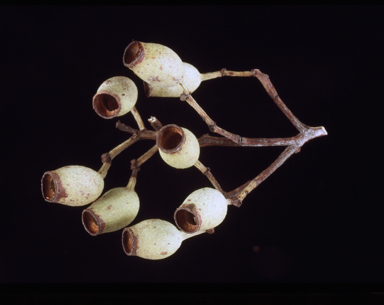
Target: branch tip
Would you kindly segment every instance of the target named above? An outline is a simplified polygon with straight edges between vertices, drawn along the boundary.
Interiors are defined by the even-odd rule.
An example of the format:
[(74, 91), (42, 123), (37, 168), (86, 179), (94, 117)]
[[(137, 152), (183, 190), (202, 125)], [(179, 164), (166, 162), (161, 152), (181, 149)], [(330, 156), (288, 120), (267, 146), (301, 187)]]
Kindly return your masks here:
[(150, 117), (148, 120), (153, 128), (157, 131), (159, 131), (163, 126), (161, 122), (155, 117)]

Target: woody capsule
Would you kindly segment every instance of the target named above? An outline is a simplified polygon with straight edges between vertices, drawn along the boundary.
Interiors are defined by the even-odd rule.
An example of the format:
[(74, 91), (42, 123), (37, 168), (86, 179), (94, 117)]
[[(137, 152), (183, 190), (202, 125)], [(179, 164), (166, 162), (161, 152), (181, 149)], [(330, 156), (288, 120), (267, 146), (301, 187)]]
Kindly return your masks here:
[(104, 187), (104, 181), (101, 175), (97, 172), (87, 167), (75, 165), (67, 166), (54, 170), (45, 172), (41, 180), (41, 189), (43, 197), (47, 202), (57, 203), (69, 206), (83, 206), (92, 202), (98, 198), (102, 192)]
[(122, 235), (122, 246), (125, 253), (129, 256), (135, 256), (146, 259), (153, 260), (158, 260), (166, 258), (174, 254), (179, 248), (184, 240), (191, 237), (201, 234), (203, 232), (198, 232), (194, 234), (187, 234), (177, 229), (174, 225), (167, 221), (159, 219), (147, 219), (133, 226), (124, 229)]
[(182, 61), (178, 55), (174, 51), (167, 47), (159, 44), (134, 41), (127, 46), (124, 52), (123, 59), (123, 64), (130, 69), (139, 77), (143, 80), (144, 92), (147, 97), (172, 97), (179, 98), (184, 92), (183, 87), (187, 89), (189, 93), (192, 93), (200, 86), (201, 82), (223, 76), (222, 72), (205, 73), (201, 74), (196, 67), (188, 63)]
[(121, 76), (117, 76), (108, 79), (101, 84), (93, 98), (93, 108), (97, 114), (101, 117), (105, 119), (111, 119), (115, 117), (119, 117), (131, 111), (135, 105), (137, 101), (138, 95), (138, 91), (136, 86), (134, 82), (130, 79), (126, 77)]
[(140, 41), (132, 41), (126, 48), (123, 55), (123, 64), (130, 69), (140, 78), (145, 82), (157, 87), (167, 88), (175, 86), (182, 82), (185, 71), (184, 66), (179, 56), (174, 51), (167, 47), (160, 44), (139, 42)]
[(200, 152), (200, 148), (199, 143), (197, 139), (193, 133), (187, 129), (173, 124), (162, 127), (157, 133), (156, 143), (159, 149), (160, 156), (167, 164), (175, 168), (182, 169), (188, 168), (194, 165), (197, 161), (199, 157)]
[(218, 226), (225, 219), (227, 212), (227, 207), (230, 202), (227, 200), (221, 192), (215, 189), (206, 187), (197, 190), (191, 193), (184, 201), (179, 208), (177, 208), (174, 214), (174, 219), (178, 228), (187, 233), (193, 233), (201, 231), (205, 232)]
[(138, 213), (140, 204), (139, 203), (139, 198), (137, 194), (134, 190), (127, 187), (118, 187), (110, 190), (97, 200), (90, 206), (82, 212), (82, 222), (85, 229), (90, 235), (95, 236), (105, 233), (113, 232), (121, 229), (127, 226), (134, 220)]

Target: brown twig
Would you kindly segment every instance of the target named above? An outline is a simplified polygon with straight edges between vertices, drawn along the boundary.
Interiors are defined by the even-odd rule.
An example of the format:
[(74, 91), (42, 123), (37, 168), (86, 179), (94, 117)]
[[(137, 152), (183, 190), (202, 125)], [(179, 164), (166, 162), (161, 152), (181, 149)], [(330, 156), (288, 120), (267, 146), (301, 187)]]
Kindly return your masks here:
[(268, 75), (263, 73), (258, 69), (253, 69), (252, 71), (262, 84), (269, 95), (276, 104), (281, 110), (288, 118), (291, 122), (300, 132), (304, 132), (304, 130), (308, 128), (308, 126), (299, 121), (287, 107), (283, 102), (277, 93), (276, 89), (275, 89), (270, 80)]
[[(119, 154), (133, 144), (141, 140), (156, 140), (157, 130), (161, 129), (162, 125), (155, 117), (151, 117), (149, 120), (151, 124), (156, 131), (151, 131), (146, 129), (140, 115), (135, 107), (131, 111), (138, 125), (140, 130), (135, 129), (123, 123), (118, 120), (115, 127), (122, 131), (127, 132), (133, 134), (130, 138), (113, 149), (108, 153), (103, 154), (101, 158), (103, 164), (98, 173), (104, 178), (105, 178), (110, 167), (113, 159)], [(157, 150), (157, 146), (155, 145), (145, 154), (138, 159), (139, 162), (139, 166), (152, 156)], [(134, 175), (134, 173), (131, 174)]]
[(210, 168), (205, 167), (199, 160), (193, 165), (197, 168), (206, 176), (207, 176), (210, 181), (215, 188), (222, 193), (225, 194), (225, 193), (218, 182), (217, 181), (212, 174), (210, 170)]
[(130, 190), (134, 190), (135, 186), (136, 186), (137, 178), (137, 174), (140, 169), (140, 168), (137, 163), (137, 161), (138, 160), (135, 159), (131, 160), (131, 168), (132, 172), (126, 188)]
[(243, 202), (238, 199), (238, 195), (249, 185), (250, 181), (249, 181), (241, 186), (232, 191), (228, 192), (226, 192), (222, 189), (220, 185), (213, 175), (210, 170), (211, 169), (206, 167), (199, 161), (198, 161), (193, 165), (197, 168), (206, 176), (207, 176), (210, 181), (215, 188), (216, 189), (222, 193), (226, 199), (230, 199), (228, 205), (233, 205), (237, 207), (240, 207), (242, 203)]
[(158, 151), (158, 149), (157, 145), (154, 145), (153, 147), (140, 157), (137, 160), (137, 166), (139, 167), (150, 158)]
[[(288, 159), (291, 155), (300, 151), (302, 146), (307, 142), (317, 137), (328, 135), (324, 127), (311, 127), (304, 124), (295, 117), (278, 95), (276, 90), (270, 80), (268, 75), (264, 74), (258, 69), (251, 70), (250, 72), (241, 72), (227, 71), (224, 69), (220, 70), (221, 76), (256, 76), (262, 84), (269, 95), (280, 109), (287, 117), (299, 132), (296, 136), (288, 138), (245, 138), (240, 137), (240, 141), (234, 141), (235, 137), (231, 137), (224, 133), (216, 132), (223, 135), (227, 138), (213, 137), (207, 134), (199, 138), (200, 147), (211, 146), (253, 147), (270, 146), (288, 146), (272, 164), (255, 178), (233, 191), (228, 193), (223, 192), (227, 198), (231, 199), (233, 205), (240, 206), (245, 197), (254, 189), (267, 178)], [(210, 121), (214, 123), (198, 105), (189, 94), (184, 97), (198, 112), (209, 125)], [(212, 78), (214, 76), (219, 77), (217, 71), (208, 75)], [(183, 92), (186, 94), (189, 92)]]
[[(186, 101), (201, 116), (208, 126), (210, 131), (221, 135), (229, 139), (233, 142), (237, 144), (243, 143), (244, 139), (240, 136), (227, 131), (216, 125), (216, 124), (199, 105), (184, 85), (180, 83), (184, 93), (180, 98), (182, 101)], [(263, 83), (264, 87), (269, 89), (268, 94), (274, 94), (279, 100), (277, 93), (270, 90), (271, 83), (260, 75), (260, 71), (255, 69), (250, 71), (227, 71), (224, 67), (221, 71), (213, 72), (209, 73), (201, 74), (201, 80), (207, 80), (219, 77), (227, 76), (236, 77), (249, 77), (256, 76)], [(279, 107), (284, 104), (280, 99)], [(290, 113), (290, 117), (294, 117), (292, 113)], [(290, 112), (287, 107), (286, 110)], [(248, 140), (250, 138), (245, 138)]]
[(131, 168), (132, 172), (127, 187), (128, 189), (133, 190), (136, 184), (137, 180), (137, 174), (140, 169), (140, 166), (156, 153), (158, 150), (157, 145), (155, 145), (149, 150), (147, 152), (137, 159), (135, 159), (131, 160)]
[(146, 129), (142, 119), (139, 113), (136, 108), (137, 107), (133, 107), (131, 110), (131, 112), (134, 118), (135, 119), (140, 130), (142, 130)]
[[(242, 202), (247, 195), (261, 183), (266, 179), (290, 157), (291, 155), (300, 151), (302, 146), (307, 142), (317, 137), (328, 135), (324, 127), (310, 127), (300, 122), (287, 107), (278, 95), (273, 85), (270, 80), (268, 75), (262, 73), (260, 70), (256, 69), (257, 70), (252, 70), (263, 85), (270, 96), (281, 110), (288, 118), (292, 123), (300, 132), (296, 137), (289, 138), (287, 142), (288, 146), (270, 166), (248, 183), (246, 187), (236, 196), (238, 200)], [(276, 139), (271, 139), (269, 144), (267, 139), (262, 139), (271, 146), (276, 146), (280, 144), (272, 142)]]
[(276, 146), (287, 146), (293, 144), (297, 139), (300, 136), (298, 135), (294, 137), (286, 138), (246, 138), (242, 137), (241, 143), (235, 143), (227, 138), (220, 137), (216, 137), (206, 134), (198, 139), (200, 147), (213, 146), (221, 146), (244, 147), (253, 147)]
[(224, 193), (224, 196), (228, 199), (230, 199), (231, 205), (233, 205), (237, 207), (239, 207), (243, 204), (241, 203), (243, 202), (238, 199), (238, 195), (249, 185), (250, 181), (248, 181), (239, 187), (229, 192)]
[(180, 98), (182, 101), (186, 101), (199, 114), (208, 126), (210, 131), (213, 132), (217, 133), (232, 140), (232, 141), (236, 143), (240, 143), (242, 138), (238, 135), (229, 132), (216, 125), (216, 124), (199, 105), (194, 99), (189, 92), (181, 82), (180, 85), (183, 88), (184, 94), (182, 94)]
[(159, 131), (163, 126), (161, 122), (155, 117), (150, 117), (148, 120), (153, 128), (157, 131)]
[(109, 152), (112, 161), (118, 154), (119, 154), (127, 148), (133, 144), (141, 140), (155, 140), (156, 138), (157, 132), (148, 130), (144, 129), (146, 130), (140, 130), (133, 134), (130, 138), (113, 149)]
[(116, 128), (120, 130), (121, 131), (127, 132), (133, 134), (138, 131), (138, 130), (131, 127), (120, 122), (120, 121), (119, 119), (116, 123)]
[(103, 163), (103, 164), (99, 170), (98, 172), (101, 176), (104, 179), (106, 176), (111, 165), (111, 162), (107, 162), (109, 163)]
[(222, 70), (214, 72), (204, 73), (200, 74), (201, 80), (204, 81), (221, 77), (225, 76), (240, 77), (250, 77), (254, 76), (254, 73), (251, 71), (246, 71), (242, 72), (236, 71), (229, 71), (224, 68)]
[(271, 165), (256, 177), (254, 179), (247, 183), (247, 186), (236, 196), (238, 200), (242, 202), (247, 195), (260, 184), (265, 180), (278, 168), (293, 154), (298, 150), (295, 146), (288, 146)]
[[(136, 130), (132, 136), (127, 140), (117, 146), (108, 153), (104, 154), (103, 153), (102, 160), (107, 160), (109, 161), (104, 163), (98, 172), (104, 179), (106, 176), (107, 172), (109, 169), (111, 165), (113, 159), (123, 151), (133, 144), (141, 140), (156, 140), (157, 132), (144, 129), (145, 130)], [(119, 127), (121, 127), (125, 124), (120, 123)]]

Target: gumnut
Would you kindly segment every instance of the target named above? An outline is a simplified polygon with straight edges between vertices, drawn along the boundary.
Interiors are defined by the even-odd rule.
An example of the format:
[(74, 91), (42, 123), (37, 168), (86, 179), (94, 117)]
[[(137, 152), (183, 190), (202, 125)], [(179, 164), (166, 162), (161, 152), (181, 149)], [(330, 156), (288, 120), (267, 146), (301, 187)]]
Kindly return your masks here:
[(134, 82), (130, 79), (126, 77), (121, 76), (117, 76), (109, 79), (103, 82), (98, 89), (97, 92), (93, 98), (93, 107), (96, 113), (103, 118), (107, 119), (111, 119), (115, 117), (119, 117), (131, 111), (131, 110), (135, 105), (137, 101), (138, 95), (138, 91), (136, 86)]
[(178, 83), (182, 82), (184, 74), (184, 66), (179, 56), (172, 50), (164, 45), (152, 43), (147, 43), (136, 41), (132, 41), (126, 48), (123, 55), (123, 64), (130, 69), (140, 78), (145, 82), (158, 87), (170, 87), (178, 85)]
[(87, 167), (75, 165), (62, 167), (56, 170), (45, 172), (41, 180), (41, 187), (43, 198), (48, 202), (52, 202), (70, 206), (84, 206), (96, 200), (102, 192), (104, 187), (104, 181), (99, 173)]
[(159, 151), (161, 158), (169, 165), (176, 168), (181, 169), (189, 168), (195, 164), (199, 157), (200, 151), (200, 147), (197, 139), (194, 134), (187, 129), (171, 124), (163, 127), (159, 130), (156, 141)]
[(212, 188), (201, 188), (191, 193), (184, 201), (179, 208), (177, 208), (174, 214), (174, 217), (176, 224), (181, 231), (188, 233), (194, 233), (200, 231), (205, 231), (210, 230), (216, 227), (225, 219), (227, 212), (228, 201), (220, 191)]
[(145, 259), (156, 260), (167, 258), (176, 252), (179, 248), (183, 240), (181, 232), (172, 224), (166, 221), (159, 219), (148, 219), (150, 220), (145, 220), (133, 226), (125, 228), (122, 235), (122, 245), (125, 253), (130, 256), (137, 256)]
[(94, 202), (86, 209), (82, 213), (82, 222), (85, 229), (90, 235), (95, 236), (104, 233), (113, 232), (121, 229), (129, 225), (134, 220), (138, 213), (140, 205), (138, 196), (136, 192), (125, 187), (118, 187), (108, 191), (101, 197)]

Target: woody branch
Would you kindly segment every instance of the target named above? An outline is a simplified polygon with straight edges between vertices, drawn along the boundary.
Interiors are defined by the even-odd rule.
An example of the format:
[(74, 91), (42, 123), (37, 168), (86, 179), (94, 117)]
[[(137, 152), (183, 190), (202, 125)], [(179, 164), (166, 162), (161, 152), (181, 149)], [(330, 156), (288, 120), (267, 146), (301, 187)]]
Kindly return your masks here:
[(268, 75), (264, 74), (259, 69), (255, 69), (250, 72), (232, 72), (227, 75), (234, 76), (256, 76), (262, 84), (269, 95), (280, 109), (287, 117), (299, 132), (299, 134), (294, 137), (286, 138), (241, 138), (241, 143), (236, 143), (231, 139), (216, 137), (205, 135), (198, 140), (201, 147), (208, 146), (229, 146), (242, 147), (247, 146), (252, 147), (259, 146), (288, 146), (271, 165), (256, 177), (242, 186), (233, 191), (225, 194), (233, 199), (235, 204), (237, 198), (237, 206), (241, 205), (241, 203), (248, 194), (267, 178), (288, 159), (291, 155), (300, 151), (302, 146), (307, 142), (317, 137), (328, 135), (324, 127), (311, 127), (304, 124), (295, 117), (278, 95), (276, 90), (270, 80)]
[[(130, 138), (117, 146), (109, 152), (102, 155), (101, 160), (103, 164), (99, 170), (99, 174), (104, 178), (105, 178), (114, 158), (122, 152), (133, 144), (141, 140), (155, 140), (157, 135), (157, 131), (151, 131), (146, 129), (144, 124), (139, 113), (134, 106), (131, 111), (134, 118), (139, 128), (139, 130), (133, 128), (118, 121), (116, 124), (117, 129), (133, 134)], [(142, 158), (143, 162), (150, 158), (156, 151), (153, 148), (145, 154)], [(162, 124), (154, 117), (156, 127)], [(149, 120), (153, 126), (152, 118)]]

